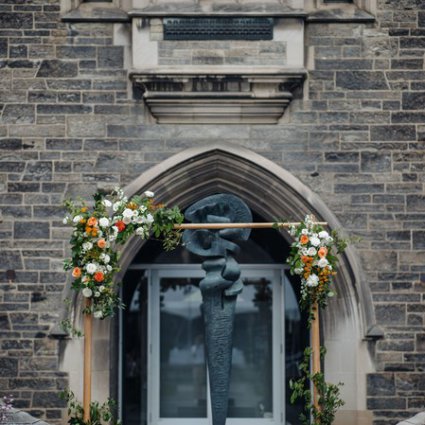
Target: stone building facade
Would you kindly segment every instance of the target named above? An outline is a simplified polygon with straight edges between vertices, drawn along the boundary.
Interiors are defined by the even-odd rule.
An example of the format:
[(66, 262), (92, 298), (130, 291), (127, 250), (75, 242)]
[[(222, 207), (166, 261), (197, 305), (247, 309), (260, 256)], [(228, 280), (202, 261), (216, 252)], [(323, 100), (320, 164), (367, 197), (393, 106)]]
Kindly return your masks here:
[[(332, 355), (326, 366), (327, 375), (346, 382), (343, 392), (349, 401), (340, 423), (391, 425), (424, 409), (425, 373), (424, 291), (425, 287), (425, 69), (425, 2), (421, 0), (381, 0), (350, 3), (318, 0), (232, 1), (146, 1), (80, 2), (72, 0), (0, 0), (0, 204), (1, 208), (0, 293), (0, 393), (14, 395), (15, 405), (50, 423), (65, 423), (63, 405), (57, 393), (69, 385), (78, 392), (80, 342), (59, 338), (58, 323), (66, 315), (63, 303), (69, 278), (62, 268), (62, 261), (68, 254), (68, 231), (62, 223), (64, 200), (69, 197), (88, 196), (96, 190), (122, 186), (132, 193), (154, 188), (161, 200), (185, 207), (199, 196), (225, 189), (246, 198), (262, 217), (270, 219), (277, 216), (282, 201), (287, 214), (299, 219), (309, 209), (359, 239), (343, 261), (345, 286), (326, 319), (324, 331)], [(273, 37), (267, 40), (164, 40), (165, 18), (176, 17), (259, 17), (273, 20)], [(110, 349), (115, 325), (101, 323), (96, 343), (95, 394), (105, 396), (114, 385), (114, 349)], [(123, 271), (141, 246), (133, 245), (123, 250)], [(346, 340), (355, 354), (351, 363), (344, 361)], [(340, 317), (347, 316), (346, 327), (338, 328)], [(201, 79), (209, 84), (196, 89)]]

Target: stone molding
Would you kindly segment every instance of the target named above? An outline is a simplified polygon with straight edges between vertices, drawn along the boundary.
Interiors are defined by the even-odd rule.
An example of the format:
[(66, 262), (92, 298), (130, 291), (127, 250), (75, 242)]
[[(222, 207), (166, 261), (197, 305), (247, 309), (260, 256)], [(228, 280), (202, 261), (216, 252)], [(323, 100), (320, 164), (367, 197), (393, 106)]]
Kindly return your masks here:
[(236, 123), (275, 124), (282, 116), (293, 97), (293, 91), (303, 83), (307, 71), (302, 70), (264, 69), (258, 68), (246, 69), (239, 67), (234, 68), (215, 70), (211, 68), (183, 69), (153, 69), (130, 72), (130, 77), (136, 90), (147, 105), (151, 113), (160, 124), (179, 123)]

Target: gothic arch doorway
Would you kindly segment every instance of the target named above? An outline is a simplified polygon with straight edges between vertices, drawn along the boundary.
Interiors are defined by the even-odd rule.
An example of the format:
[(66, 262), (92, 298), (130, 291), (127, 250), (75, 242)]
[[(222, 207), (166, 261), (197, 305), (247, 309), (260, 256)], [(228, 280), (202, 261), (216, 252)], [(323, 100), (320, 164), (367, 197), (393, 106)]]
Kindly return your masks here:
[[(175, 204), (184, 209), (196, 201), (209, 195), (222, 192), (231, 193), (243, 199), (253, 211), (266, 221), (273, 221), (281, 217), (299, 219), (308, 213), (313, 213), (321, 221), (328, 221), (330, 229), (341, 229), (337, 218), (320, 198), (294, 176), (274, 163), (255, 153), (240, 147), (218, 144), (212, 146), (189, 149), (173, 156), (154, 167), (127, 186), (126, 191), (130, 196), (148, 189), (155, 191), (159, 200), (171, 205)], [(324, 341), (329, 350), (325, 367), (327, 379), (336, 382), (343, 381), (345, 385), (342, 390), (346, 410), (358, 412), (366, 410), (364, 398), (366, 374), (373, 370), (364, 338), (375, 323), (371, 297), (354, 250), (350, 247), (341, 259), (340, 273), (336, 284), (338, 296), (332, 300), (323, 318), (324, 325), (322, 331)], [(122, 255), (122, 270), (126, 271), (142, 246), (142, 241), (133, 238), (124, 249)], [(289, 235), (282, 233), (282, 238), (290, 243)]]

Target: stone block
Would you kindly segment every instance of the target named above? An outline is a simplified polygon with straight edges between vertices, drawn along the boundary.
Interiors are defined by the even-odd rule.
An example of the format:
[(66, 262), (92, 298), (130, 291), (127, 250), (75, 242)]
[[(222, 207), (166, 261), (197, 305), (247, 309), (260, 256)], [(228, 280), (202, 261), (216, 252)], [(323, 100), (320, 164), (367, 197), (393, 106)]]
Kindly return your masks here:
[(16, 359), (8, 357), (0, 357), (0, 377), (14, 377), (18, 375), (18, 359)]
[(336, 71), (336, 86), (343, 89), (350, 90), (385, 90), (389, 89), (384, 73), (379, 71)]
[(17, 239), (50, 239), (50, 225), (48, 222), (32, 221), (28, 221), (22, 222), (18, 221), (14, 223), (14, 237)]
[(97, 59), (99, 68), (123, 68), (124, 54), (122, 46), (109, 46), (107, 47), (97, 47)]
[(101, 137), (105, 135), (106, 129), (106, 122), (105, 118), (101, 117), (90, 117), (86, 115), (85, 116), (67, 117), (68, 131), (68, 136), (73, 137)]
[(394, 374), (390, 373), (372, 373), (367, 375), (367, 396), (391, 396), (395, 395), (395, 385)]
[(33, 15), (32, 13), (2, 12), (0, 15), (0, 27), (2, 30), (9, 29), (29, 29), (33, 28)]
[(0, 123), (15, 124), (30, 124), (35, 122), (35, 118), (34, 105), (21, 105), (23, 104), (17, 105), (10, 104), (6, 105), (1, 116)]
[(48, 181), (52, 180), (52, 173), (53, 165), (51, 161), (28, 161), (25, 172), (23, 176), (23, 181)]
[(411, 125), (394, 125), (388, 126), (371, 126), (371, 134), (370, 136), (372, 141), (401, 141), (416, 140), (416, 131), (415, 126)]
[(361, 170), (364, 172), (371, 172), (378, 173), (387, 172), (391, 172), (391, 153), (366, 152), (361, 152)]
[(386, 304), (384, 305), (376, 305), (375, 308), (376, 317), (378, 324), (382, 325), (395, 326), (404, 326), (406, 322), (406, 304)]
[(59, 114), (86, 114), (92, 112), (92, 107), (88, 105), (58, 104), (42, 104), (37, 106), (37, 114), (50, 114), (54, 115)]
[(37, 73), (35, 77), (42, 78), (70, 78), (78, 76), (78, 65), (74, 62), (59, 60), (43, 60)]
[(367, 408), (371, 410), (401, 410), (406, 408), (406, 399), (397, 397), (372, 397), (374, 398), (369, 397), (367, 400)]
[(96, 57), (96, 47), (88, 46), (59, 46), (56, 48), (57, 58), (62, 59), (88, 59)]
[(421, 250), (425, 249), (425, 231), (413, 231), (412, 234), (413, 240), (412, 238), (412, 243), (413, 249)]
[(38, 391), (33, 393), (32, 407), (35, 407), (62, 408), (66, 407), (66, 402), (60, 398), (57, 391)]
[(421, 212), (425, 211), (425, 195), (421, 195), (421, 194), (418, 195), (414, 194), (416, 195), (411, 194), (413, 195), (407, 195), (406, 199), (407, 205), (408, 210), (412, 212)]

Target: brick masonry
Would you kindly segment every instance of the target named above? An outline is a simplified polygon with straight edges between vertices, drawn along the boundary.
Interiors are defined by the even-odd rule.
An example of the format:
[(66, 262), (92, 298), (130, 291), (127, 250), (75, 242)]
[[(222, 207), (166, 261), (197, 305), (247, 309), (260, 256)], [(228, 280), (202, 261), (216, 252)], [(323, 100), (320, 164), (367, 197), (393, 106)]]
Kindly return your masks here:
[(350, 233), (362, 237), (357, 247), (373, 296), (377, 322), (385, 331), (385, 338), (375, 343), (374, 356), (377, 372), (367, 376), (367, 407), (375, 412), (374, 425), (391, 425), (424, 409), (425, 332), (424, 328), (425, 252), (425, 76), (424, 63), (425, 41), (425, 3), (421, 0), (378, 0), (377, 24), (310, 24), (306, 31), (306, 42), (315, 54), (308, 80), (308, 100), (294, 100), (290, 106), (285, 124), (274, 126), (203, 126), (202, 131), (189, 125), (156, 126), (145, 120), (143, 105), (132, 99), (124, 63), (124, 47), (113, 45), (113, 26), (109, 24), (65, 24), (60, 22), (58, 0), (0, 0), (0, 203), (3, 221), (0, 225), (0, 269), (16, 269), (16, 281), (8, 282), (3, 271), (0, 276), (0, 392), (13, 394), (16, 406), (52, 423), (60, 423), (63, 405), (56, 393), (67, 384), (67, 376), (58, 369), (60, 345), (47, 336), (58, 319), (66, 276), (62, 269), (62, 260), (66, 255), (68, 234), (62, 224), (62, 202), (67, 197), (86, 196), (95, 189), (127, 184), (155, 164), (184, 149), (220, 140), (252, 149), (290, 171), (323, 199)]

